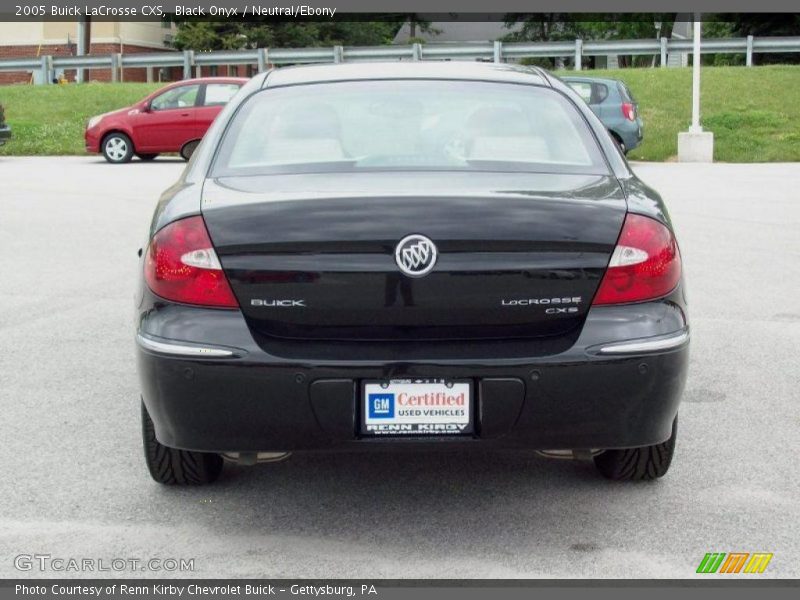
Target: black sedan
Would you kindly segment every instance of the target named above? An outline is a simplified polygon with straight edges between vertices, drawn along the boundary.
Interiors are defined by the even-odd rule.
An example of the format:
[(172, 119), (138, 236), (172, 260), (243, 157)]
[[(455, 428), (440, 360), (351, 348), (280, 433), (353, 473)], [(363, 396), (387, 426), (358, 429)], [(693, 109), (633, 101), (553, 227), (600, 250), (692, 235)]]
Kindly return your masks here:
[(146, 461), (153, 479), (165, 484), (200, 484), (217, 480), (225, 460), (245, 464), (281, 460), (293, 452), (355, 450), (527, 449), (548, 455), (593, 459), (602, 474), (613, 479), (654, 479), (667, 473), (675, 446), (678, 408), (687, 370), (689, 333), (679, 248), (660, 195), (637, 179), (598, 118), (572, 89), (539, 69), (475, 63), (376, 63), (288, 68), (259, 74), (245, 86), (216, 119), (179, 181), (161, 197), (142, 256), (136, 339)]

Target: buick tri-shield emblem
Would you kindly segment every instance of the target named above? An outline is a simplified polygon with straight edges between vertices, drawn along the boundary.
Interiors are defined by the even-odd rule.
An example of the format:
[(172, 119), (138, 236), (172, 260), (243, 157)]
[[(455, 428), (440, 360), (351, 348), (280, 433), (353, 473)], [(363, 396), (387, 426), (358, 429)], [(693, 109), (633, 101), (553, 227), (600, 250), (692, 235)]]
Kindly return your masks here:
[(428, 238), (422, 235), (414, 234), (406, 237), (401, 240), (396, 247), (395, 256), (396, 262), (402, 272), (411, 277), (420, 277), (425, 275), (433, 269), (437, 259), (437, 249), (433, 242)]

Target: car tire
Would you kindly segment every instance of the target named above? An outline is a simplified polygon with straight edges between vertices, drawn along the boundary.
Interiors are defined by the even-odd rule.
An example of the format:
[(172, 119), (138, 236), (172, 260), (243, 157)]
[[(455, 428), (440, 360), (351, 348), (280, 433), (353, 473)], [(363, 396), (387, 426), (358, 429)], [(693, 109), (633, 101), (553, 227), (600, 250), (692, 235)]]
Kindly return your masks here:
[(189, 160), (199, 144), (199, 140), (194, 140), (186, 143), (180, 150), (180, 154), (183, 159), (187, 161)]
[(123, 133), (115, 132), (104, 137), (102, 144), (102, 153), (104, 157), (109, 163), (116, 164), (128, 163), (134, 155), (134, 148), (131, 139)]
[(611, 136), (614, 140), (622, 153), (627, 156), (627, 155), (629, 151), (622, 140), (616, 133), (612, 132), (611, 131)]
[(136, 155), (141, 161), (148, 162), (153, 160), (159, 156), (159, 154), (155, 153), (157, 154), (138, 154)]
[(151, 476), (158, 483), (169, 485), (203, 485), (212, 483), (218, 479), (223, 467), (223, 458), (218, 454), (179, 450), (162, 445), (156, 438), (154, 424), (143, 402), (141, 406), (142, 428), (144, 451), (146, 463)]
[(662, 443), (649, 446), (617, 450), (608, 450), (594, 457), (595, 465), (602, 475), (611, 480), (624, 481), (632, 481), (651, 480), (659, 478), (666, 474), (671, 464), (676, 442), (678, 416), (673, 420), (671, 436), (668, 440)]

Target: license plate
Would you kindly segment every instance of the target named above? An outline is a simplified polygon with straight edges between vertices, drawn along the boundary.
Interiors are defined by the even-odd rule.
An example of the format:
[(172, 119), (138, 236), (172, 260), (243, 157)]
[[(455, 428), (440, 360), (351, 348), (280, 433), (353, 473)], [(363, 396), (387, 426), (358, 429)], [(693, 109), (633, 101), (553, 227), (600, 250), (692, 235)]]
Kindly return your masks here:
[(367, 381), (362, 384), (362, 411), (361, 426), (362, 434), (374, 436), (431, 435), (461, 435), (470, 434), (474, 431), (473, 412), (473, 386), (471, 381), (432, 379), (396, 379), (387, 381)]

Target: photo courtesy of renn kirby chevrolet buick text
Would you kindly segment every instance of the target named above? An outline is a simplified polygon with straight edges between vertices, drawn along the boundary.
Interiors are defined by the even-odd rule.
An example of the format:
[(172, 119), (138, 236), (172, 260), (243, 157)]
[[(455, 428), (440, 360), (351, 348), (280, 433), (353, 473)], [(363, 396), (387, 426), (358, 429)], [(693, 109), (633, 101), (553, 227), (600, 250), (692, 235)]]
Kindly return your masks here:
[(456, 448), (516, 448), (556, 455), (592, 457), (602, 475), (617, 480), (654, 479), (666, 474), (675, 448), (679, 405), (688, 367), (689, 329), (680, 251), (662, 198), (633, 174), (618, 144), (584, 100), (568, 85), (539, 68), (483, 63), (410, 63), (396, 62), (282, 68), (257, 75), (232, 98), (209, 129), (180, 178), (159, 200), (142, 254), (136, 332), (146, 462), (155, 481), (170, 484), (205, 484), (217, 480), (225, 460), (246, 464), (280, 459), (301, 451), (397, 451), (440, 452)]

